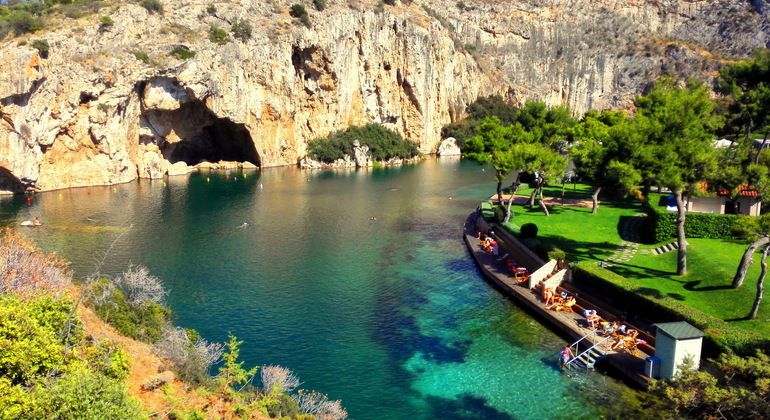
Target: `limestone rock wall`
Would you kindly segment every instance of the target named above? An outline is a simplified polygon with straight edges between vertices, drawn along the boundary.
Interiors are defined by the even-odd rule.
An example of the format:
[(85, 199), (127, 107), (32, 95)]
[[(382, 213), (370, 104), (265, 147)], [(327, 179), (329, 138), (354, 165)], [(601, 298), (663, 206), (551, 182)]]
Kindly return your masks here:
[[(329, 1), (322, 12), (307, 6), (312, 27), (306, 27), (288, 14), (290, 1), (203, 2), (199, 0), (167, 0), (164, 14), (151, 14), (133, 2), (104, 9), (94, 16), (60, 20), (44, 33), (0, 42), (0, 190), (14, 192), (125, 182), (139, 177), (161, 177), (179, 160), (239, 160), (262, 166), (297, 164), (306, 153), (307, 141), (353, 124), (379, 122), (417, 142), (422, 153), (434, 153), (440, 141), (440, 127), (463, 116), (465, 107), (479, 95), (500, 94), (518, 105), (533, 97), (554, 104), (568, 103), (577, 114), (591, 108), (629, 108), (632, 98), (665, 73), (710, 79), (725, 61), (746, 57), (753, 49), (768, 46), (767, 17), (748, 2), (731, 0), (633, 0), (515, 0), (500, 2), (430, 0), (386, 6), (370, 1)], [(253, 38), (217, 45), (207, 38), (211, 24), (227, 30), (240, 18), (253, 25)], [(49, 59), (42, 59), (30, 45), (32, 39), (46, 39), (51, 46)], [(175, 48), (196, 53), (185, 61), (169, 54)], [(100, 27), (98, 16), (109, 15), (115, 23), (111, 28)]]

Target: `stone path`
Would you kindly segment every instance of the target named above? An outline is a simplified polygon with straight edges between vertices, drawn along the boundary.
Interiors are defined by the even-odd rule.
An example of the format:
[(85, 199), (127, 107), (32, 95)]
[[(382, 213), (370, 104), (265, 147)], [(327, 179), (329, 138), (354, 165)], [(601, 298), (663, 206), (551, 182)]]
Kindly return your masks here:
[[(621, 243), (613, 254), (605, 260), (600, 263), (603, 267), (610, 267), (616, 264), (626, 262), (632, 259), (638, 250), (641, 241), (640, 234), (640, 229), (642, 224), (645, 220), (646, 214), (641, 213), (635, 215), (627, 220), (621, 232)], [(641, 253), (647, 254), (646, 250)]]

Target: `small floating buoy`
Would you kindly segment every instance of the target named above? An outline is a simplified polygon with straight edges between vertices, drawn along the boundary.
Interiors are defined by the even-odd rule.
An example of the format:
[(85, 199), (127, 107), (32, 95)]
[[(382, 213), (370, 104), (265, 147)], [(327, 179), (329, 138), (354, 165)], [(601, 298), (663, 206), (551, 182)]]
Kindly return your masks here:
[(64, 195), (60, 194), (58, 195), (59, 199), (62, 199), (64, 197), (62, 196)]
[(210, 182), (210, 178), (208, 176), (206, 179), (206, 182)]
[(90, 195), (92, 193), (89, 191), (87, 191), (87, 195)]
[(163, 182), (163, 186), (166, 187), (167, 186), (166, 182)]
[(30, 197), (27, 197), (26, 200), (26, 201), (29, 205), (32, 201)]
[(117, 188), (113, 188), (113, 192), (117, 192)]
[(237, 181), (239, 179), (236, 177), (234, 177), (234, 181)]
[(243, 177), (245, 180), (247, 178), (247, 174), (244, 174)]
[(184, 181), (187, 183), (185, 184), (189, 184), (189, 180)]
[(226, 175), (226, 180), (229, 180), (230, 176), (229, 178), (229, 175)]

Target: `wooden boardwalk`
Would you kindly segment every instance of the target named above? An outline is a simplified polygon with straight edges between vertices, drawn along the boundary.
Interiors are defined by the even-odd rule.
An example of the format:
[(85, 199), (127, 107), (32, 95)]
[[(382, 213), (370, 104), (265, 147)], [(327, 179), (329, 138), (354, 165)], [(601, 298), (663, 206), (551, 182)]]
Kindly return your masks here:
[[(513, 298), (520, 304), (530, 309), (575, 341), (592, 331), (586, 327), (581, 304), (598, 309), (593, 299), (587, 298), (581, 291), (576, 308), (576, 313), (561, 311), (546, 310), (539, 291), (530, 290), (526, 286), (520, 285), (510, 276), (504, 263), (498, 262), (496, 257), (482, 250), (476, 235), (475, 222), (475, 217), (471, 215), (463, 236), (469, 250), (483, 273), (509, 296)], [(636, 356), (623, 352), (604, 350), (607, 354), (605, 360), (622, 374), (641, 386), (646, 387), (651, 379), (644, 375), (645, 361), (650, 352), (654, 352), (652, 337), (647, 334), (641, 334), (640, 338), (647, 340), (650, 345), (640, 347), (640, 355)], [(501, 250), (500, 255), (508, 253), (518, 261), (528, 261), (523, 265), (533, 272), (542, 264), (542, 260), (529, 258), (519, 259), (517, 255), (522, 255), (521, 245), (517, 244), (515, 238), (503, 238), (504, 235), (497, 235)], [(606, 319), (614, 319), (607, 316), (610, 312), (605, 308), (600, 308), (600, 314)], [(603, 338), (588, 337), (592, 345)], [(568, 289), (575, 289), (567, 286)]]

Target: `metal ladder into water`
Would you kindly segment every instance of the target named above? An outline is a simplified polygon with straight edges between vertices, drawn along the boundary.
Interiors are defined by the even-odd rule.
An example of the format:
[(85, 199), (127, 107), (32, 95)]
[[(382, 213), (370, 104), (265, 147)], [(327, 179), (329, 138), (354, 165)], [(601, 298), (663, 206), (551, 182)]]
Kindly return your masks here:
[[(607, 337), (598, 336), (597, 330), (593, 330), (569, 346), (571, 348), (576, 356), (563, 365), (563, 368), (568, 369), (582, 368), (583, 369), (593, 369), (596, 362), (606, 357), (607, 352), (603, 350), (601, 346), (607, 342), (612, 337), (608, 335)], [(580, 343), (586, 341), (589, 345), (586, 349), (581, 352), (579, 352)], [(597, 338), (597, 337), (602, 339), (594, 344), (592, 344), (595, 340), (588, 340), (589, 337)]]

